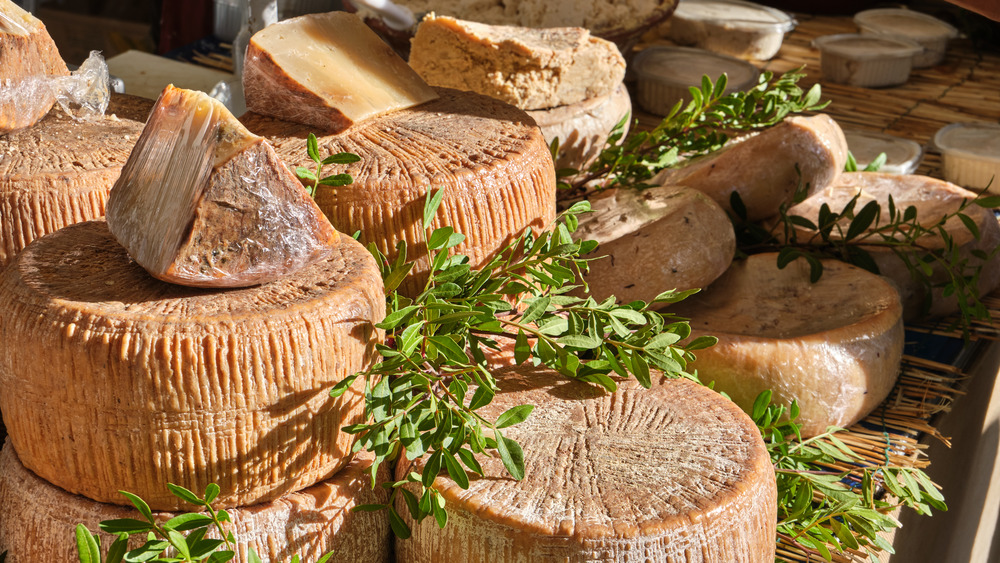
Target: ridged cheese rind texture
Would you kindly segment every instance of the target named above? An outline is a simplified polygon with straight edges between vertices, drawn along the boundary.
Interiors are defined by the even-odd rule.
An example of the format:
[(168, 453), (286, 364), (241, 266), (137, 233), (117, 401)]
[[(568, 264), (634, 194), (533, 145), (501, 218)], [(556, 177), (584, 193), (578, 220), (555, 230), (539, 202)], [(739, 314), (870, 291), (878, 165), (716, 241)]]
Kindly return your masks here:
[(437, 94), (385, 43), (355, 15), (343, 12), (331, 12), (320, 14), (310, 14), (272, 24), (254, 35), (248, 44), (242, 78), (247, 108), (251, 111), (309, 125), (318, 133), (339, 132), (353, 124), (381, 114), (417, 105), (436, 98)]
[[(361, 156), (360, 162), (347, 166), (324, 168), (324, 173), (346, 172), (353, 177), (353, 184), (341, 187), (319, 186), (315, 200), (337, 230), (348, 234), (361, 230), (360, 242), (376, 244), (380, 251), (394, 258), (398, 241), (407, 241), (408, 259), (416, 262), (409, 278), (399, 288), (405, 294), (415, 294), (422, 290), (430, 265), (427, 257), (422, 216), (427, 191), (445, 188), (444, 198), (430, 228), (450, 226), (467, 237), (454, 251), (469, 256), (473, 268), (481, 266), (528, 227), (537, 231), (548, 227), (555, 218), (555, 172), (551, 155), (539, 129), (523, 111), (497, 100), (479, 94), (439, 88), (440, 99), (420, 106), (387, 114), (338, 134), (318, 138), (320, 157), (345, 151)], [(269, 139), (279, 156), (291, 167), (314, 165), (307, 155), (306, 142), (309, 127), (249, 113), (240, 118), (250, 130)]]
[(42, 22), (9, 0), (0, 0), (0, 135), (33, 125), (44, 117), (56, 102), (55, 91), (50, 87), (48, 78), (52, 76), (66, 76), (71, 74), (59, 54), (58, 49)]
[[(436, 478), (433, 485), (444, 496), (449, 516), (447, 527), (440, 529), (431, 517), (415, 525), (402, 503), (396, 507), (413, 528), (413, 537), (395, 542), (398, 563), (442, 561), (529, 562), (545, 560), (579, 562), (773, 562), (776, 519), (776, 487), (773, 467), (757, 428), (735, 404), (711, 390), (687, 380), (656, 380), (650, 390), (643, 389), (632, 380), (621, 383), (618, 391), (612, 394), (582, 383), (569, 381), (544, 368), (508, 366), (494, 371), (501, 392), (481, 412), (491, 421), (508, 408), (523, 404), (536, 405), (528, 420), (502, 431), (522, 445), (525, 457), (525, 479), (517, 482), (506, 473), (498, 457), (478, 456), (486, 477), (472, 478), (466, 491), (445, 475)], [(397, 479), (413, 469), (404, 457), (397, 466)]]
[[(264, 561), (289, 561), (296, 553), (306, 561), (315, 561), (326, 552), (333, 551), (332, 561), (354, 561), (368, 563), (389, 563), (392, 539), (387, 512), (353, 512), (353, 506), (388, 502), (388, 492), (380, 487), (371, 489), (369, 471), (372, 454), (362, 453), (331, 478), (301, 491), (290, 493), (267, 503), (229, 509), (232, 530), (237, 539), (236, 562), (246, 563), (251, 546)], [(74, 563), (78, 561), (74, 530), (77, 524), (82, 524), (99, 535), (104, 556), (117, 535), (99, 532), (100, 521), (123, 518), (142, 519), (134, 508), (101, 503), (67, 492), (40, 478), (22, 466), (9, 442), (0, 452), (0, 553), (8, 550), (8, 562)], [(129, 546), (136, 549), (145, 539), (145, 534), (137, 534)], [(172, 517), (174, 513), (158, 513), (154, 516), (162, 523)], [(388, 479), (388, 471), (381, 472), (381, 482)], [(197, 511), (195, 506), (186, 504), (185, 511)], [(208, 537), (218, 537), (213, 531)]]
[(700, 190), (677, 186), (661, 186), (642, 190), (628, 189), (611, 189), (590, 198), (593, 213), (581, 215), (579, 227), (573, 236), (582, 240), (596, 240), (600, 245), (588, 258), (604, 257), (590, 263), (590, 272), (584, 276), (593, 297), (600, 301), (613, 294), (619, 302), (628, 303), (635, 300), (650, 302), (662, 292), (673, 289), (682, 290), (705, 287), (725, 272), (731, 263), (735, 252), (735, 236), (731, 222), (720, 206)]
[[(856, 212), (871, 201), (876, 201), (882, 210), (880, 225), (888, 220), (888, 197), (892, 197), (897, 210), (901, 212), (911, 206), (916, 207), (918, 223), (928, 227), (937, 224), (944, 215), (957, 211), (963, 201), (971, 201), (976, 197), (975, 193), (945, 181), (920, 175), (903, 175), (863, 172), (842, 174), (836, 182), (797, 205), (790, 208), (787, 213), (808, 218), (815, 223), (822, 205), (827, 204), (833, 212), (839, 213), (854, 196), (861, 194), (855, 206)], [(958, 248), (961, 259), (966, 260), (968, 270), (979, 267), (983, 268), (977, 282), (978, 295), (987, 295), (1000, 285), (1000, 259), (995, 252), (1000, 242), (1000, 226), (992, 211), (972, 204), (963, 211), (977, 226), (980, 238), (975, 237), (958, 217), (952, 217), (943, 226)], [(944, 316), (957, 312), (959, 308), (958, 299), (953, 295), (945, 297), (943, 287), (933, 287), (928, 295), (927, 287), (912, 277), (904, 261), (887, 247), (865, 246), (882, 274), (893, 281), (900, 293), (906, 319), (910, 320), (926, 316)], [(919, 242), (924, 248), (941, 249), (945, 245), (938, 234), (923, 236)], [(950, 278), (944, 267), (933, 262), (933, 283), (946, 283)], [(985, 262), (972, 253), (983, 251), (990, 257)], [(814, 234), (801, 229), (799, 236), (811, 236)]]
[(669, 312), (691, 319), (692, 335), (712, 335), (720, 339), (716, 345), (696, 352), (697, 359), (689, 365), (705, 383), (715, 381), (715, 388), (726, 393), (748, 412), (760, 392), (771, 389), (774, 403), (789, 405), (793, 399), (798, 402), (803, 436), (822, 434), (830, 425), (846, 427), (863, 418), (886, 398), (898, 378), (904, 342), (902, 309), (897, 292), (886, 279), (840, 261), (824, 260), (822, 278), (811, 284), (808, 264), (803, 260), (794, 261), (782, 269), (777, 268), (776, 253), (764, 253), (737, 262), (708, 289), (669, 308)]
[(0, 277), (0, 407), (13, 445), (25, 466), (57, 486), (102, 502), (127, 503), (117, 491), (125, 489), (145, 498), (154, 509), (175, 510), (179, 502), (163, 487), (170, 482), (198, 491), (213, 481), (222, 487), (219, 506), (238, 506), (270, 500), (325, 479), (349, 461), (353, 438), (339, 428), (361, 421), (363, 404), (361, 379), (339, 399), (327, 394), (332, 386), (370, 364), (380, 332), (372, 326), (384, 317), (385, 300), (380, 275), (372, 256), (346, 235), (328, 259), (279, 281), (247, 289), (211, 291), (165, 283), (150, 277), (117, 243), (102, 220), (68, 226), (29, 245)]
[(815, 193), (836, 180), (845, 166), (847, 150), (846, 139), (838, 124), (825, 113), (809, 117), (795, 116), (757, 134), (733, 141), (720, 150), (676, 168), (666, 170), (655, 176), (652, 182), (662, 185), (682, 185), (703, 190), (725, 210), (731, 211), (730, 201), (732, 192), (738, 193), (746, 209), (748, 221), (756, 221), (777, 215), (781, 204), (790, 201), (800, 185), (808, 187), (808, 193)]
[(409, 63), (418, 74), (431, 85), (471, 91), (497, 98), (525, 110), (547, 109), (573, 104), (612, 93), (625, 78), (625, 60), (618, 48), (609, 41), (591, 36), (589, 31), (580, 27), (536, 28), (491, 25), (444, 16), (437, 17), (430, 15), (421, 21), (411, 42)]
[(153, 105), (153, 101), (133, 96), (114, 94), (107, 112), (103, 118), (78, 122), (55, 110), (31, 128), (0, 136), (0, 265), (0, 269), (9, 264), (17, 253), (33, 240), (67, 225), (104, 216), (108, 194), (118, 177), (140, 133)]

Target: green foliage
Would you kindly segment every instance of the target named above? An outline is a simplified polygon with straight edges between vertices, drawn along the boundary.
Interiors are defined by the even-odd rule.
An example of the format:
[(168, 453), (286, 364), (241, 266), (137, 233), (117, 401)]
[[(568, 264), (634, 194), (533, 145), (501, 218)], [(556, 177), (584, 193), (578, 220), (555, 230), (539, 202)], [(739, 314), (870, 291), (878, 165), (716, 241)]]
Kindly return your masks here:
[(354, 154), (343, 152), (330, 155), (324, 158), (320, 158), (317, 138), (313, 133), (309, 133), (307, 140), (307, 154), (317, 167), (315, 172), (303, 167), (297, 167), (295, 171), (298, 178), (312, 184), (306, 184), (306, 188), (311, 197), (315, 197), (319, 185), (336, 186), (348, 185), (353, 183), (353, 178), (348, 174), (336, 174), (323, 177), (321, 173), (324, 166), (331, 164), (347, 164), (359, 161), (360, 157)]

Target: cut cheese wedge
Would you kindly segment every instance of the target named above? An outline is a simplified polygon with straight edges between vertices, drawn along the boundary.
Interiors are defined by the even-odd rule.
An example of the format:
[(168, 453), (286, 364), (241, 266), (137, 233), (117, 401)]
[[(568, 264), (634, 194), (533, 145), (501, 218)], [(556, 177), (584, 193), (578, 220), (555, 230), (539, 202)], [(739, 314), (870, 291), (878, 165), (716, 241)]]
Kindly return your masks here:
[(414, 106), (436, 98), (437, 94), (385, 43), (355, 15), (343, 11), (301, 16), (273, 24), (254, 34), (249, 43), (243, 70), (243, 84), (247, 108), (251, 111), (309, 125), (319, 133), (340, 131), (355, 123), (383, 113)]
[(50, 87), (49, 78), (53, 76), (69, 76), (69, 70), (60, 56), (57, 48), (42, 22), (10, 0), (0, 0), (0, 134), (31, 126), (43, 118), (56, 101), (54, 90)]
[[(392, 541), (387, 512), (354, 512), (353, 507), (363, 504), (379, 504), (387, 502), (388, 494), (381, 486), (372, 491), (369, 473), (372, 454), (362, 453), (330, 479), (298, 492), (293, 492), (273, 501), (250, 506), (228, 509), (231, 520), (229, 527), (237, 539), (236, 562), (248, 563), (250, 547), (265, 561), (290, 561), (294, 554), (300, 555), (303, 561), (317, 561), (324, 553), (333, 552), (332, 561), (355, 561), (369, 563), (387, 563), (390, 559)], [(100, 521), (125, 518), (143, 519), (136, 509), (96, 502), (67, 492), (38, 477), (21, 464), (9, 442), (0, 453), (0, 553), (7, 551), (9, 562), (78, 562), (74, 528), (81, 523), (93, 532), (99, 533), (104, 557), (116, 535), (99, 532)], [(130, 545), (133, 550), (145, 541), (145, 534), (137, 534)], [(155, 516), (162, 524), (175, 514), (159, 512)], [(186, 505), (184, 511), (198, 511), (194, 505)], [(380, 481), (388, 480), (388, 470), (381, 476)], [(218, 537), (214, 530), (208, 537)]]
[[(945, 215), (955, 213), (965, 201), (972, 201), (976, 194), (948, 182), (924, 176), (858, 172), (843, 174), (835, 183), (790, 209), (787, 213), (804, 217), (816, 223), (822, 206), (827, 205), (838, 214), (856, 194), (859, 198), (854, 208), (857, 212), (870, 201), (877, 201), (882, 211), (879, 224), (888, 222), (888, 198), (892, 197), (896, 208), (901, 213), (911, 206), (915, 208), (918, 222), (928, 228), (939, 223)], [(959, 311), (958, 297), (954, 295), (945, 296), (943, 285), (951, 280), (946, 268), (938, 262), (931, 262), (933, 287), (929, 288), (919, 279), (914, 279), (904, 261), (891, 249), (885, 247), (865, 246), (881, 273), (893, 281), (900, 293), (906, 319), (910, 320), (925, 316), (943, 316)], [(976, 268), (981, 268), (977, 283), (978, 295), (985, 296), (1000, 285), (1000, 261), (996, 250), (1000, 242), (1000, 226), (992, 211), (972, 204), (962, 212), (976, 224), (979, 235), (977, 239), (958, 216), (953, 216), (943, 226), (958, 250), (960, 259), (966, 261), (966, 276)], [(923, 248), (942, 249), (945, 243), (937, 233), (922, 237), (919, 243)], [(801, 229), (799, 237), (812, 237), (815, 233)], [(920, 260), (921, 252), (910, 252), (910, 260)], [(987, 261), (975, 255), (985, 252)], [(880, 243), (881, 237), (871, 239)]]
[(168, 282), (201, 287), (244, 287), (276, 280), (325, 257), (340, 238), (295, 175), (291, 173), (264, 139), (252, 134), (218, 101), (203, 92), (167, 87), (162, 93), (106, 204), (108, 227), (133, 258), (153, 276)]
[[(492, 421), (508, 408), (524, 404), (536, 405), (527, 421), (502, 430), (504, 435), (519, 442), (524, 450), (525, 478), (517, 482), (506, 473), (498, 456), (477, 456), (486, 476), (472, 479), (466, 491), (443, 473), (432, 484), (443, 495), (449, 515), (447, 526), (440, 530), (431, 517), (415, 525), (401, 501), (396, 507), (414, 529), (412, 538), (395, 542), (399, 563), (450, 561), (504, 562), (521, 561), (677, 562), (700, 561), (753, 562), (773, 561), (776, 514), (776, 488), (773, 468), (757, 427), (735, 404), (710, 389), (686, 380), (655, 381), (651, 390), (642, 389), (634, 380), (622, 381), (616, 393), (566, 379), (542, 367), (514, 367), (509, 364), (494, 371), (500, 390), (491, 404), (479, 411)], [(420, 467), (403, 458), (396, 468), (397, 479)]]
[(696, 352), (697, 359), (688, 366), (697, 371), (702, 381), (715, 383), (715, 388), (728, 394), (739, 405), (749, 412), (759, 392), (773, 390), (773, 402), (788, 406), (794, 400), (798, 402), (803, 436), (811, 436), (824, 432), (830, 425), (845, 427), (863, 418), (887, 397), (898, 376), (904, 340), (902, 309), (896, 289), (884, 278), (836, 260), (823, 261), (823, 274), (817, 283), (810, 283), (809, 266), (804, 260), (793, 261), (783, 269), (777, 268), (776, 253), (757, 254), (738, 262), (706, 290), (669, 308), (670, 312), (691, 319), (692, 336), (709, 334), (719, 338), (718, 345)]
[(628, 189), (611, 189), (590, 198), (593, 213), (581, 215), (579, 227), (573, 236), (582, 240), (595, 240), (600, 244), (590, 257), (606, 256), (590, 263), (590, 273), (584, 276), (593, 297), (600, 301), (613, 294), (622, 303), (638, 300), (650, 302), (662, 292), (706, 287), (730, 267), (735, 251), (735, 236), (731, 222), (720, 206), (701, 191), (686, 187), (664, 186), (642, 190)]
[(777, 215), (781, 204), (790, 201), (800, 185), (808, 189), (808, 193), (814, 193), (836, 180), (845, 166), (847, 150), (846, 139), (838, 124), (826, 114), (821, 114), (811, 117), (789, 117), (779, 124), (752, 136), (732, 141), (722, 149), (706, 156), (694, 159), (681, 167), (665, 170), (653, 178), (653, 182), (662, 185), (682, 185), (702, 190), (728, 211), (732, 211), (730, 204), (731, 195), (737, 192), (745, 206), (748, 220), (756, 221)]
[(492, 25), (431, 14), (422, 20), (411, 43), (409, 63), (424, 80), (433, 85), (471, 91), (495, 97), (525, 110), (538, 110), (568, 105), (611, 94), (625, 77), (625, 59), (613, 42), (591, 36), (588, 30), (580, 27), (534, 28), (514, 26)]
[[(474, 269), (489, 261), (497, 251), (528, 228), (539, 230), (549, 226), (555, 217), (555, 172), (551, 155), (539, 128), (523, 111), (495, 99), (472, 93), (440, 88), (440, 98), (420, 106), (387, 114), (352, 128), (339, 135), (319, 137), (320, 158), (343, 151), (360, 155), (360, 162), (333, 171), (349, 173), (355, 181), (349, 186), (319, 186), (315, 200), (337, 230), (347, 233), (359, 232), (362, 243), (375, 243), (380, 251), (394, 258), (398, 241), (407, 242), (409, 260), (416, 262), (410, 276), (399, 289), (412, 296), (422, 291), (429, 269), (422, 216), (427, 191), (445, 189), (442, 202), (430, 228), (450, 226), (467, 237), (454, 251), (468, 256)], [(268, 138), (281, 158), (291, 167), (314, 166), (305, 146), (310, 127), (250, 113), (241, 118), (249, 129)]]
[(21, 249), (33, 240), (67, 225), (103, 216), (108, 195), (140, 134), (153, 105), (152, 100), (117, 94), (112, 96), (106, 115), (99, 118), (77, 122), (55, 109), (31, 128), (0, 136), (0, 202), (0, 269), (7, 265)]
[(170, 482), (201, 492), (210, 481), (221, 485), (220, 506), (241, 506), (272, 499), (323, 480), (349, 461), (353, 437), (339, 428), (361, 421), (363, 404), (361, 379), (339, 399), (328, 396), (332, 386), (369, 365), (380, 332), (372, 326), (384, 317), (385, 301), (379, 270), (367, 250), (345, 235), (329, 257), (277, 282), (245, 289), (210, 291), (157, 281), (131, 259), (100, 220), (72, 225), (34, 241), (0, 276), (0, 407), (12, 442), (24, 464), (44, 479), (67, 490), (103, 502), (122, 503), (121, 488), (140, 495), (155, 509), (174, 510), (179, 502), (163, 487)]

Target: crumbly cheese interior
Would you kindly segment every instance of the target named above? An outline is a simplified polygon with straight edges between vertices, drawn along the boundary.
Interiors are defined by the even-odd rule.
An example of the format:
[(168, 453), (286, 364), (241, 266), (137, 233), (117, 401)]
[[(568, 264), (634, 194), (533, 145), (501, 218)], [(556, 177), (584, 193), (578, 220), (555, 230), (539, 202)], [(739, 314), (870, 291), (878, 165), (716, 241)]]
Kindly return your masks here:
[(22, 36), (26, 36), (37, 30), (41, 23), (39, 20), (10, 0), (0, 0), (0, 33)]

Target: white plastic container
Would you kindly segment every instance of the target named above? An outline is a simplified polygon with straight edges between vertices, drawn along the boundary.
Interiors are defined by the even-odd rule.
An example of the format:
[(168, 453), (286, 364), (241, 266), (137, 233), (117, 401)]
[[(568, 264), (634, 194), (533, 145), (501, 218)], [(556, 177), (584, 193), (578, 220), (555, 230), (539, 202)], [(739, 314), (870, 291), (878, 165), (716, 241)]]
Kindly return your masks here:
[(945, 22), (926, 14), (906, 9), (874, 9), (860, 12), (855, 15), (854, 21), (862, 34), (870, 34), (900, 37), (915, 41), (924, 48), (923, 52), (916, 55), (913, 62), (913, 68), (922, 68), (940, 64), (945, 57), (948, 41), (958, 36), (958, 30)]
[(857, 163), (858, 169), (862, 170), (882, 153), (886, 154), (886, 162), (878, 171), (883, 173), (898, 174), (912, 174), (919, 166), (923, 157), (923, 148), (918, 142), (886, 134), (861, 130), (844, 129), (844, 133), (850, 151)]
[(727, 74), (727, 85), (725, 93), (748, 89), (757, 83), (759, 71), (754, 65), (738, 58), (689, 47), (651, 46), (639, 52), (632, 61), (632, 68), (637, 79), (637, 101), (644, 110), (659, 115), (666, 115), (679, 100), (689, 101), (691, 97), (688, 87), (700, 87), (703, 75), (707, 75), (715, 82), (723, 74)]
[(908, 80), (912, 67), (913, 56), (924, 50), (918, 43), (901, 38), (877, 35), (847, 34), (838, 34), (818, 37), (812, 42), (821, 52), (821, 70), (824, 78), (832, 82), (862, 87), (885, 87), (903, 84)]
[(704, 49), (744, 59), (769, 60), (776, 55), (783, 41), (784, 34), (794, 29), (796, 22), (790, 15), (780, 10), (741, 0), (682, 0), (670, 18), (668, 38), (681, 45), (691, 45)]
[(989, 122), (969, 122), (967, 123), (954, 123), (944, 127), (935, 134), (933, 142), (942, 155), (943, 175), (947, 181), (972, 189), (981, 189), (989, 186), (989, 191), (1000, 194), (1000, 124)]

